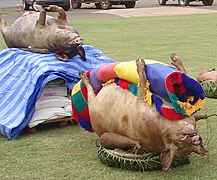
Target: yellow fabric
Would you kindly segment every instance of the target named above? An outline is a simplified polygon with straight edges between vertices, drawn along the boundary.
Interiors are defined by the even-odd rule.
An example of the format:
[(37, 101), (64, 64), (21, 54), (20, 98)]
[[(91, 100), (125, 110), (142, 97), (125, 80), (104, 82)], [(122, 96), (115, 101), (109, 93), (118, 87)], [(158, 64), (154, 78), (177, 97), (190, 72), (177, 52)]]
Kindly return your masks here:
[(114, 80), (116, 79), (113, 78), (109, 80), (105, 83), (101, 85), (104, 86), (105, 86), (109, 84), (114, 83)]
[(73, 87), (71, 95), (73, 95), (79, 91), (80, 91), (81, 88), (80, 87), (81, 80), (77, 83), (75, 83), (77, 84)]
[[(114, 67), (114, 70), (115, 72), (118, 76), (118, 78), (123, 79), (127, 81), (131, 82), (135, 84), (138, 84), (139, 80), (139, 77), (137, 71), (137, 67), (135, 59), (134, 61), (122, 62), (121, 62)], [(153, 60), (146, 60), (145, 58), (145, 64), (155, 64), (155, 63), (167, 65), (168, 64), (165, 64), (161, 62)]]
[[(147, 80), (146, 85), (146, 87), (144, 89), (145, 94), (144, 101), (145, 102), (150, 106), (152, 105), (152, 97), (151, 99), (152, 94), (150, 90), (150, 84)], [(105, 86), (109, 84), (114, 83), (114, 79), (115, 81), (114, 77), (113, 79), (111, 79), (102, 85)]]
[(188, 98), (187, 101), (187, 102), (185, 102), (177, 101), (177, 103), (180, 107), (185, 109), (186, 115), (189, 116), (191, 115), (199, 109), (205, 104), (205, 101), (201, 99), (197, 99), (199, 100), (193, 105), (190, 104), (189, 101), (193, 100), (193, 97), (192, 96)]
[(145, 93), (144, 102), (146, 102), (150, 107), (152, 104), (152, 97), (151, 99), (152, 94), (150, 90), (150, 84), (147, 80), (146, 85), (146, 87), (144, 89)]
[(137, 71), (136, 61), (131, 61), (127, 62), (122, 62), (118, 64), (114, 67), (114, 70), (118, 76), (118, 78), (123, 79), (127, 81), (131, 82), (135, 84), (138, 84), (139, 80), (139, 77)]

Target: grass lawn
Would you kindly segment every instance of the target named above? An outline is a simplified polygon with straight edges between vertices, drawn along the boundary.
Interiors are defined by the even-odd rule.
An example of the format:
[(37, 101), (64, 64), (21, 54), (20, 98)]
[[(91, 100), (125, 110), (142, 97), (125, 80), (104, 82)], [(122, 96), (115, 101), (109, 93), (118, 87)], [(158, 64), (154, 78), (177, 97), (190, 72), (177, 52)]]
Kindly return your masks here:
[[(95, 144), (97, 138), (96, 134), (87, 132), (78, 126), (73, 125), (59, 128), (47, 126), (38, 130), (36, 134), (23, 134), (16, 140), (12, 141), (0, 136), (0, 179), (87, 179), (151, 179), (204, 179), (216, 179), (217, 175), (217, 117), (212, 117), (205, 121), (201, 121), (197, 123), (197, 127), (203, 139), (205, 148), (209, 150), (210, 155), (206, 157), (201, 157), (193, 153), (190, 158), (191, 163), (171, 169), (166, 173), (161, 171), (143, 172), (135, 172), (112, 168), (106, 166), (100, 162), (97, 156), (97, 148)], [(99, 20), (70, 20), (70, 24), (76, 28), (84, 39), (86, 44), (93, 45), (102, 51), (108, 56), (118, 61), (123, 61), (134, 60), (138, 58), (142, 58), (158, 60), (166, 63), (170, 63), (169, 54), (175, 52), (180, 56), (186, 66), (189, 75), (195, 77), (198, 71), (203, 69), (217, 67), (217, 55), (216, 51), (217, 43), (217, 25), (216, 14), (207, 14), (205, 15), (189, 15), (177, 16), (155, 17), (146, 17), (119, 19)], [(200, 113), (216, 114), (217, 100), (207, 98), (205, 106)], [(7, 48), (1, 36), (0, 37), (0, 49)]]

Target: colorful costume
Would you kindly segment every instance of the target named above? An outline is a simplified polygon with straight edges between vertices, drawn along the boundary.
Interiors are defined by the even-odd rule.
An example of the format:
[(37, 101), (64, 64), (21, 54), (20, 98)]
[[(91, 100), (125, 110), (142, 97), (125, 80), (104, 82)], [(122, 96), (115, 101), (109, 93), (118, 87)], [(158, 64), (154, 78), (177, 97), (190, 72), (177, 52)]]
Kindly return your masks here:
[[(169, 120), (178, 120), (183, 119), (191, 115), (197, 111), (203, 106), (204, 102), (204, 92), (202, 86), (196, 81), (177, 69), (160, 62), (151, 60), (145, 60), (146, 66), (145, 70), (148, 81), (150, 83), (151, 99), (155, 103), (156, 109), (162, 116)], [(99, 68), (94, 69), (88, 72), (87, 75), (89, 78), (91, 84), (96, 92), (100, 91), (104, 83), (110, 81), (114, 82), (121, 87), (129, 90), (135, 95), (137, 95), (137, 87), (139, 80), (136, 63), (135, 61), (131, 61), (127, 62), (117, 62), (104, 65)], [(83, 83), (80, 80), (72, 90), (72, 99), (73, 113), (77, 122), (84, 128), (89, 131), (93, 131), (93, 130), (89, 121), (89, 117), (87, 97), (87, 90)]]

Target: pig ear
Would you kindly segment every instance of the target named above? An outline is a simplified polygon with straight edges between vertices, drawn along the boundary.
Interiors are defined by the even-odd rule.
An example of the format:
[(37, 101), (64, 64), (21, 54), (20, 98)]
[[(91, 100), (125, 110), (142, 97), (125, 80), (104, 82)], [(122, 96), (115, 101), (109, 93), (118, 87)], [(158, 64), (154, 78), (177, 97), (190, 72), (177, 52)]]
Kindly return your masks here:
[(82, 46), (78, 46), (77, 51), (78, 55), (80, 55), (83, 61), (86, 61), (86, 54), (84, 48)]
[(193, 116), (196, 122), (197, 121), (198, 121), (202, 119), (207, 119), (208, 117), (208, 115), (207, 114), (197, 115), (198, 114), (194, 115)]
[(160, 157), (161, 162), (162, 166), (162, 170), (165, 171), (167, 171), (171, 165), (174, 157), (174, 155), (171, 151), (170, 149), (166, 149), (162, 151)]
[(55, 51), (55, 57), (60, 60), (65, 61), (67, 61), (68, 60), (68, 56), (64, 54), (57, 51), (56, 53)]

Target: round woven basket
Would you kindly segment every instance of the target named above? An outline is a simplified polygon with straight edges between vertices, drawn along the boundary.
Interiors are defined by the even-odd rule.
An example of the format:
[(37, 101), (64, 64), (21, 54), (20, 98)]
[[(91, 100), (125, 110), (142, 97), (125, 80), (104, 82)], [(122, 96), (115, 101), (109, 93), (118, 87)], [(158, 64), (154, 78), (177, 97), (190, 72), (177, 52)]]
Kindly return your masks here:
[(204, 81), (201, 83), (203, 87), (204, 91), (206, 97), (213, 98), (217, 98), (217, 83), (211, 80), (208, 80)]
[[(144, 171), (161, 170), (162, 168), (159, 154), (151, 153), (146, 153), (142, 155), (137, 155), (129, 153), (124, 153), (113, 150), (110, 150), (100, 146), (98, 150), (98, 156), (101, 162), (106, 165), (110, 167), (114, 167), (123, 169), (127, 170), (138, 171)], [(190, 155), (179, 158), (174, 158), (171, 167), (177, 167), (177, 166), (190, 163), (189, 156)]]

